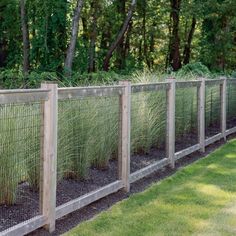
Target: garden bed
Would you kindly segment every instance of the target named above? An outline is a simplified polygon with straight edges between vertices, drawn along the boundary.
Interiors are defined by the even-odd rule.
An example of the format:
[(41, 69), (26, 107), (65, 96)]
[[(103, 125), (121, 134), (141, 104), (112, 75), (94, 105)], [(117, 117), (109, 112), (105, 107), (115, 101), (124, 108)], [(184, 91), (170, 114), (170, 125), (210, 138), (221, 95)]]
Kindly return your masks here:
[[(206, 156), (225, 143), (223, 140), (217, 142), (206, 147), (206, 151), (204, 154), (197, 152), (194, 153), (181, 159), (176, 162), (176, 169), (172, 169), (167, 167), (148, 176), (132, 184), (131, 187), (130, 193), (126, 193), (122, 191), (118, 191), (117, 193), (112, 194), (77, 211), (72, 213), (69, 215), (64, 217), (56, 222), (56, 231), (52, 235), (60, 235), (66, 232), (76, 226), (80, 223), (86, 220), (90, 219), (99, 213), (109, 208), (117, 202), (130, 196), (130, 194), (141, 192), (153, 183), (161, 180), (175, 173), (179, 169), (196, 161)], [(39, 229), (28, 235), (32, 236), (47, 236), (51, 235), (45, 229)], [(235, 134), (227, 137), (230, 139), (235, 138), (236, 136)]]
[[(57, 206), (61, 205), (67, 202), (115, 181), (118, 179), (118, 165), (117, 160), (111, 159), (109, 163), (108, 167), (104, 169), (90, 168), (86, 179), (82, 180), (64, 179), (59, 182), (57, 188)], [(8, 206), (4, 205), (0, 206), (0, 232), (8, 228), (31, 218), (35, 216), (39, 215), (39, 196), (38, 192), (32, 190), (26, 182), (19, 184), (18, 188), (16, 202), (13, 206)], [(159, 149), (151, 149), (148, 154), (131, 155), (131, 173), (141, 169), (165, 157), (165, 152), (163, 147)], [(132, 185), (132, 192), (139, 191), (151, 182), (157, 180), (157, 177), (162, 178), (174, 172), (170, 168), (165, 168), (161, 171), (159, 171), (143, 179)], [(197, 138), (196, 134), (188, 134), (180, 141), (176, 140), (176, 151), (178, 151), (195, 144)], [(196, 153), (189, 155), (188, 158), (184, 158), (177, 163), (177, 166), (185, 165), (199, 158), (199, 154), (197, 151)], [(127, 194), (117, 193), (117, 197), (108, 201), (108, 202), (103, 204), (106, 206), (112, 204), (113, 200), (121, 199), (127, 196)], [(220, 142), (213, 144), (208, 148), (205, 155), (223, 143), (221, 140)], [(235, 126), (235, 119), (230, 122), (230, 126)], [(110, 197), (106, 197), (106, 199), (110, 199)], [(104, 209), (103, 205), (100, 209)], [(91, 215), (94, 214), (92, 210)]]

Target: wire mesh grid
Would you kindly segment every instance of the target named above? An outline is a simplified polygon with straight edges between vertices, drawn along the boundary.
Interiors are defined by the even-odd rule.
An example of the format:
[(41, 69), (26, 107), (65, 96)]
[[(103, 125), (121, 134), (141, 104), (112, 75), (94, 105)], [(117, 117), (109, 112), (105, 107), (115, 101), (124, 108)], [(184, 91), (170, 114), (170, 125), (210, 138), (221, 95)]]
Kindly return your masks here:
[(17, 224), (27, 220), (35, 216), (39, 215), (39, 193), (40, 171), (40, 155), (42, 119), (42, 107), (40, 102), (28, 103), (14, 104), (0, 105), (0, 232)]
[(236, 83), (229, 80), (228, 79), (227, 86), (227, 120), (227, 129), (228, 129), (232, 128), (236, 126)]
[(143, 92), (133, 93), (131, 97), (131, 173), (151, 164), (156, 161), (166, 157), (165, 143), (166, 139), (166, 90), (160, 90), (162, 91)]
[(60, 205), (106, 185), (118, 179), (118, 163), (117, 159), (118, 153), (118, 131), (120, 115), (119, 106), (119, 96), (110, 96), (108, 97), (88, 97), (77, 99), (59, 100), (59, 109), (58, 154), (58, 162), (57, 166), (58, 172), (57, 201), (57, 205)]
[(210, 137), (217, 134), (221, 132), (221, 106), (220, 89), (220, 85), (206, 85), (205, 100), (205, 126), (206, 138)]
[(175, 122), (176, 130), (175, 151), (177, 152), (184, 149), (188, 147), (190, 147), (198, 143), (198, 107), (197, 100), (198, 102), (197, 95), (197, 87), (189, 87), (187, 88), (177, 88), (176, 91), (176, 103)]

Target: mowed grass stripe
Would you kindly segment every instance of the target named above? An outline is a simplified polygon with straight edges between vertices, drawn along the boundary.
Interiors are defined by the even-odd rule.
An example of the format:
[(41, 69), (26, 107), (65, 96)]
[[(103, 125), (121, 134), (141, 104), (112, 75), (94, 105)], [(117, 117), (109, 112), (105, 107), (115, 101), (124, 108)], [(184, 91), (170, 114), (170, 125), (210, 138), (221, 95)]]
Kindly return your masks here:
[(84, 222), (65, 235), (72, 235), (89, 236), (100, 235), (104, 236), (109, 235), (115, 236), (152, 235), (235, 235), (236, 221), (236, 140), (233, 140), (206, 157), (191, 165), (182, 169), (172, 176), (160, 182), (155, 184), (142, 193), (132, 195), (129, 199), (123, 201), (115, 205), (107, 211), (102, 213), (90, 221)]

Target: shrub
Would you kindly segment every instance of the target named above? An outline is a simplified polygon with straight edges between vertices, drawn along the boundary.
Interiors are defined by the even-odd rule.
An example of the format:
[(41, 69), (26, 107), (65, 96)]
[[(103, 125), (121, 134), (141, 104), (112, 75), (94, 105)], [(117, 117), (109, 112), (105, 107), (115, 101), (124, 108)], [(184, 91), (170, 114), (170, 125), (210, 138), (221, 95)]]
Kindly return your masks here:
[(180, 75), (178, 76), (192, 74), (196, 76), (201, 76), (199, 77), (203, 76), (207, 77), (211, 74), (208, 68), (209, 67), (207, 67), (200, 62), (195, 62), (197, 63), (190, 63), (186, 65), (185, 65), (179, 70), (177, 74)]
[(231, 74), (232, 79), (233, 78), (236, 78), (236, 71), (233, 71)]

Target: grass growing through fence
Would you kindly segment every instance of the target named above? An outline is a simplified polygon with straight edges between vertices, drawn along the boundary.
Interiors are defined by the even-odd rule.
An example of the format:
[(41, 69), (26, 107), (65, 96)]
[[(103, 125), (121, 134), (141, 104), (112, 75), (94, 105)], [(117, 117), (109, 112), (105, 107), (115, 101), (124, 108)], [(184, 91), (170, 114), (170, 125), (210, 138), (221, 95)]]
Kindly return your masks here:
[[(235, 83), (230, 83), (229, 85), (228, 83), (227, 90), (227, 102), (228, 100), (227, 105), (227, 121), (229, 121), (236, 118), (236, 88)], [(228, 124), (227, 127), (228, 128), (232, 128), (232, 125)]]
[(65, 235), (97, 236), (115, 236), (126, 235), (126, 236), (157, 235), (235, 235), (236, 221), (236, 184), (236, 140), (233, 140), (207, 157), (190, 166), (186, 167), (170, 177), (154, 185), (142, 193), (136, 194), (125, 200), (117, 204), (107, 211), (102, 213), (93, 220), (82, 224)]
[[(82, 99), (59, 101), (58, 162), (58, 180), (65, 178), (82, 179), (86, 178), (89, 167), (93, 166), (101, 169), (107, 168), (110, 158), (117, 158), (118, 142), (119, 102), (117, 97), (111, 97), (93, 98), (82, 98)], [(1, 149), (0, 164), (3, 170), (0, 174), (1, 196), (8, 196), (10, 202), (14, 202), (18, 182), (27, 181), (33, 189), (38, 189), (39, 185), (40, 151), (40, 130), (34, 128), (35, 124), (40, 124), (40, 116), (36, 114), (41, 106), (37, 105), (26, 104), (14, 109), (6, 108), (5, 113), (1, 110), (0, 115), (1, 120), (0, 128), (14, 129), (14, 127), (28, 126), (33, 128), (29, 128), (24, 132), (11, 133), (10, 131), (6, 134), (0, 133), (1, 145), (6, 146), (10, 142), (11, 144), (10, 149)], [(137, 153), (148, 153), (152, 147), (157, 147), (164, 146), (166, 131), (166, 91), (159, 91), (157, 92), (143, 92), (132, 95), (131, 122), (131, 148), (132, 154)], [(176, 102), (176, 113), (177, 117), (176, 126), (176, 137), (182, 139), (182, 135), (187, 134), (196, 129), (197, 105), (196, 88), (185, 88), (177, 91)], [(219, 100), (219, 94), (217, 88), (213, 87), (207, 95), (207, 101), (212, 101), (206, 105), (206, 128), (211, 123), (217, 121), (218, 117), (219, 104), (213, 101)], [(142, 73), (144, 74), (136, 74), (132, 80), (132, 83), (145, 83), (156, 82), (165, 80), (166, 76)], [(228, 110), (231, 118), (236, 115), (232, 111), (235, 107), (234, 102), (228, 102)], [(194, 76), (188, 75), (184, 77), (181, 75), (177, 75), (176, 80), (192, 80), (197, 78)], [(228, 90), (228, 96), (233, 100), (236, 86), (232, 85)], [(17, 136), (19, 140), (23, 140), (23, 142), (11, 143), (12, 135)], [(8, 121), (7, 116), (18, 114), (19, 118)], [(0, 200), (0, 204), (6, 201)], [(11, 172), (15, 175), (10, 176)], [(12, 171), (7, 171), (11, 168)]]
[(114, 155), (117, 155), (118, 143), (118, 128), (119, 114), (118, 97), (103, 98), (87, 98), (79, 100), (67, 100), (59, 102), (59, 134), (58, 157), (59, 178), (65, 177), (78, 179), (85, 178), (89, 167), (92, 165), (102, 169), (107, 167), (109, 159)]
[(0, 107), (0, 204), (11, 204), (15, 203), (18, 184), (23, 181), (27, 180), (32, 187), (37, 190), (39, 186), (39, 175), (40, 161), (39, 157), (40, 149), (40, 111), (40, 105), (36, 103), (37, 104), (22, 104), (14, 105), (16, 104), (2, 105)]

